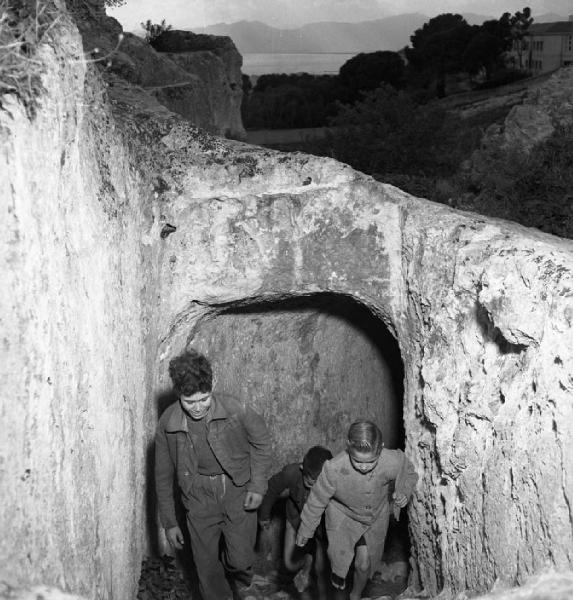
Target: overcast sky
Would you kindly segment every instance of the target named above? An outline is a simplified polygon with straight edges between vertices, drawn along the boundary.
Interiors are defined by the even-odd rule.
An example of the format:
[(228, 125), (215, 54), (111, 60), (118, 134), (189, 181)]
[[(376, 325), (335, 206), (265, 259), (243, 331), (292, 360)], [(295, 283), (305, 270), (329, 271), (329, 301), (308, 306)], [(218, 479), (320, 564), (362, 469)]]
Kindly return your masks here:
[(155, 23), (164, 19), (176, 29), (199, 27), (221, 22), (231, 23), (242, 20), (257, 20), (279, 28), (295, 27), (305, 23), (324, 21), (336, 21), (351, 22), (375, 19), (397, 14), (418, 12), (432, 17), (443, 12), (474, 13), (497, 18), (504, 12), (514, 12), (530, 5), (534, 16), (550, 12), (565, 16), (573, 13), (573, 0), (486, 0), (128, 0), (126, 5), (115, 10), (108, 9), (108, 14), (118, 19), (127, 31), (138, 29), (141, 22), (150, 19)]

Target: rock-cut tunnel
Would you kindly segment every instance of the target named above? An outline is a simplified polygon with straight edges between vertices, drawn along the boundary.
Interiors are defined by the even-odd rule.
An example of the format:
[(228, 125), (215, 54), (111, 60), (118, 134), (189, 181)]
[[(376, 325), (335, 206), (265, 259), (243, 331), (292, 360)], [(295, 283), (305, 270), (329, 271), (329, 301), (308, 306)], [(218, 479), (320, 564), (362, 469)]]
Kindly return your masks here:
[(5, 360), (0, 361), (4, 429), (0, 441), (0, 472), (4, 507), (0, 518), (0, 578), (17, 588), (45, 582), (99, 600), (132, 598), (145, 551), (146, 449), (157, 424), (156, 396), (170, 387), (166, 363), (190, 343), (208, 351), (221, 385), (251, 396), (275, 433), (276, 464), (297, 459), (308, 443), (323, 443), (337, 450), (349, 420), (367, 411), (379, 420), (390, 445), (402, 446), (420, 476), (408, 514), (414, 580), (427, 595), (483, 592), (499, 581), (511, 586), (547, 569), (570, 570), (573, 563), (573, 403), (573, 295), (573, 251), (572, 242), (417, 199), (333, 161), (300, 154), (282, 154), (208, 136), (120, 80), (108, 86), (82, 57), (80, 41), (70, 20), (59, 16), (43, 56), (42, 100), (32, 118), (17, 96), (4, 97), (0, 120), (2, 203), (6, 224), (0, 250), (6, 293), (1, 298)]
[[(562, 520), (569, 521), (569, 492), (561, 484), (565, 461), (549, 462), (548, 448), (560, 451), (568, 427), (560, 415), (566, 392), (551, 371), (571, 354), (560, 332), (559, 320), (569, 318), (566, 306), (556, 311), (552, 302), (568, 292), (554, 250), (543, 252), (550, 240), (530, 239), (514, 226), (490, 222), (427, 203), (420, 204), (396, 190), (360, 176), (347, 180), (343, 167), (304, 160), (297, 177), (304, 183), (278, 192), (283, 182), (262, 177), (249, 181), (244, 194), (222, 183), (221, 196), (213, 197), (213, 189), (189, 192), (205, 194), (201, 199), (177, 199), (166, 217), (178, 230), (166, 240), (161, 266), (165, 289), (161, 330), (168, 331), (160, 351), (158, 387), (167, 387), (166, 360), (192, 340), (226, 358), (217, 367), (228, 386), (265, 393), (277, 411), (267, 415), (278, 436), (276, 447), (279, 460), (294, 460), (309, 439), (335, 445), (352, 416), (346, 412), (348, 399), (360, 401), (352, 409), (372, 411), (399, 446), (402, 442), (396, 417), (403, 422), (403, 444), (420, 477), (409, 517), (415, 579), (431, 592), (488, 589), (497, 578), (515, 584), (546, 565), (565, 566), (571, 558), (564, 540), (573, 538), (570, 526), (563, 537)], [(368, 337), (353, 346), (343, 339), (339, 313), (370, 314), (369, 326), (393, 341), (391, 356), (403, 365), (403, 400), (388, 405), (371, 401), (384, 395), (386, 377), (381, 365), (355, 354)], [(552, 506), (564, 519), (548, 515), (538, 497), (516, 505), (514, 498), (532, 497), (530, 471), (547, 481)], [(339, 371), (334, 396), (322, 393), (326, 375), (335, 360)], [(278, 323), (272, 343), (253, 344), (253, 340), (273, 328)], [(297, 426), (283, 431), (283, 400)], [(251, 375), (245, 365), (250, 361), (269, 372)], [(230, 334), (219, 338), (216, 326), (232, 320), (237, 325), (221, 327)], [(332, 402), (317, 430), (315, 424), (325, 402)], [(321, 341), (329, 346), (330, 353), (316, 352)], [(355, 365), (352, 370), (339, 369), (345, 359)], [(293, 398), (284, 398), (285, 388), (292, 390)], [(531, 545), (532, 527), (535, 532), (535, 551)], [(321, 327), (329, 327), (328, 343)], [(328, 313), (317, 310), (331, 305)]]
[[(348, 426), (356, 419), (365, 418), (376, 422), (382, 429), (385, 447), (404, 449), (403, 404), (403, 366), (398, 343), (383, 322), (366, 307), (350, 296), (328, 293), (317, 293), (251, 302), (247, 299), (224, 306), (203, 306), (195, 312), (194, 322), (188, 329), (185, 345), (197, 349), (209, 357), (215, 373), (214, 390), (242, 396), (264, 417), (273, 439), (273, 472), (277, 472), (287, 463), (300, 462), (305, 452), (313, 445), (324, 445), (335, 454), (344, 449)], [(398, 525), (392, 522), (386, 545), (392, 561), (405, 565), (409, 558), (407, 525), (404, 521)], [(274, 542), (271, 552), (273, 566), (280, 569), (284, 520), (280, 501), (274, 512), (272, 531)], [(160, 399), (162, 408), (170, 400), (168, 396)], [(180, 565), (185, 568), (188, 557)], [(407, 583), (403, 572), (402, 584)]]

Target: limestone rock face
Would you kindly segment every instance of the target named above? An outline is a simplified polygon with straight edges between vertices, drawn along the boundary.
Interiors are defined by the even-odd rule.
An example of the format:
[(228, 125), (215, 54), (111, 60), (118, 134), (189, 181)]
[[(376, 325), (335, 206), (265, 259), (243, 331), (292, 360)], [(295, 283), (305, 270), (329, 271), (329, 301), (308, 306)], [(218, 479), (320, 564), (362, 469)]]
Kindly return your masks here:
[(487, 157), (490, 152), (509, 150), (528, 153), (534, 146), (551, 136), (556, 129), (573, 125), (573, 67), (564, 67), (538, 85), (530, 88), (522, 103), (513, 107), (502, 125), (493, 125), (487, 130), (482, 143), (483, 149), (475, 152), (467, 167), (478, 180), (481, 173), (488, 169)]
[(242, 96), (242, 58), (230, 38), (219, 36), (196, 35), (189, 32), (167, 32), (175, 35), (168, 46), (165, 41), (162, 47), (178, 48), (170, 52), (158, 52), (144, 40), (132, 34), (122, 32), (120, 24), (114, 19), (92, 11), (79, 21), (85, 50), (91, 58), (107, 66), (106, 73), (115, 73), (129, 82), (143, 87), (165, 106), (188, 120), (194, 125), (216, 135), (241, 140), (246, 138), (240, 111)]
[[(568, 600), (573, 597), (573, 572), (558, 572), (551, 571), (529, 578), (521, 587), (508, 587), (502, 584), (495, 586), (495, 589), (490, 593), (477, 596), (470, 596), (475, 600)], [(399, 597), (403, 600), (415, 600), (416, 596), (410, 598), (407, 592)], [(460, 599), (469, 598), (464, 593), (455, 597)]]
[(242, 58), (231, 39), (227, 37), (194, 34), (191, 32), (170, 30), (162, 34), (154, 43), (154, 48), (160, 52), (165, 53), (174, 63), (193, 76), (194, 80), (200, 81), (207, 93), (202, 95), (196, 94), (192, 98), (181, 88), (165, 87), (153, 92), (161, 103), (188, 119), (197, 126), (210, 130), (207, 116), (216, 123), (219, 131), (226, 137), (244, 140), (246, 136), (240, 116), (240, 110), (242, 98)]
[(110, 71), (120, 76), (130, 83), (139, 85), (146, 89), (156, 89), (175, 87), (194, 89), (198, 88), (200, 82), (190, 77), (189, 73), (182, 69), (167, 58), (167, 57), (152, 50), (147, 42), (135, 35), (126, 32), (117, 51), (109, 50), (112, 54)]
[(81, 597), (63, 592), (57, 588), (41, 585), (30, 588), (22, 588), (16, 589), (0, 583), (0, 598), (8, 600), (87, 600), (85, 596)]
[(33, 598), (68, 598), (33, 586), (44, 583), (93, 599), (134, 598), (145, 540), (142, 536), (145, 476), (145, 433), (153, 411), (145, 399), (150, 397), (150, 371), (145, 365), (154, 352), (147, 344), (151, 288), (143, 263), (152, 256), (142, 237), (150, 218), (147, 194), (129, 161), (129, 153), (110, 128), (112, 120), (109, 106), (103, 102), (105, 87), (84, 59), (79, 34), (60, 3), (53, 26), (33, 60), (41, 60), (43, 93), (32, 121), (16, 95), (3, 95), (0, 113), (0, 208), (4, 230), (0, 244), (1, 293), (0, 440), (0, 532), (0, 581), (10, 588), (33, 587)]
[[(363, 334), (331, 317), (319, 303), (293, 312), (289, 303), (328, 297), (360, 305), (395, 339), (403, 366), (403, 419), (406, 451), (421, 477), (409, 510), (415, 584), (429, 596), (471, 595), (521, 583), (549, 569), (572, 571), (573, 439), (573, 243), (507, 222), (488, 219), (411, 197), (335, 161), (301, 154), (283, 154), (208, 135), (118, 76), (105, 83), (96, 70), (84, 61), (79, 37), (60, 2), (61, 14), (37, 54), (43, 65), (43, 89), (35, 117), (30, 117), (18, 96), (4, 95), (0, 115), (0, 208), (5, 218), (0, 254), (3, 283), (0, 308), (2, 322), (0, 474), (0, 579), (19, 589), (46, 584), (97, 600), (133, 599), (146, 542), (146, 501), (152, 485), (146, 461), (162, 400), (169, 389), (167, 363), (174, 354), (195, 342), (227, 372), (220, 382), (264, 411), (275, 440), (277, 462), (299, 453), (310, 431), (320, 441), (342, 432), (352, 412), (350, 392), (359, 389), (357, 411), (380, 420), (388, 407), (372, 391), (388, 374)], [(547, 586), (544, 599), (563, 599), (562, 588)], [(290, 420), (285, 417), (283, 388), (292, 402)], [(328, 427), (311, 423), (317, 413)]]
[(556, 127), (566, 127), (573, 124), (573, 67), (565, 67), (557, 71), (554, 75), (541, 85), (530, 90), (522, 105), (514, 107), (506, 118), (503, 129), (500, 133), (502, 137), (502, 146), (528, 151), (537, 143), (541, 142), (552, 134)]

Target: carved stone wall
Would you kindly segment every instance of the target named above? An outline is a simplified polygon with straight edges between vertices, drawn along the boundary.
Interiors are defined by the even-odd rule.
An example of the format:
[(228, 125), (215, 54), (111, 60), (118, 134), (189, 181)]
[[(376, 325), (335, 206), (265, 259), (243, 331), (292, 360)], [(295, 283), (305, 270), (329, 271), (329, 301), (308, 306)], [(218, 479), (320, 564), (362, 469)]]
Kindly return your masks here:
[[(15, 94), (1, 98), (0, 203), (7, 222), (0, 244), (3, 285), (0, 310), (2, 321), (0, 479), (3, 497), (0, 523), (0, 578), (21, 587), (47, 583), (91, 598), (123, 600), (134, 596), (145, 542), (146, 452), (156, 424), (158, 397), (168, 389), (167, 362), (196, 333), (198, 343), (209, 341), (208, 319), (263, 303), (284, 302), (320, 294), (346, 297), (366, 308), (396, 338), (404, 368), (404, 424), (407, 452), (421, 476), (409, 513), (417, 583), (430, 595), (491, 590), (495, 583), (513, 585), (548, 569), (571, 570), (573, 541), (571, 509), (573, 494), (573, 345), (573, 243), (506, 222), (492, 220), (417, 199), (333, 161), (300, 154), (283, 154), (209, 136), (170, 112), (142, 90), (112, 77), (106, 87), (83, 59), (79, 37), (63, 13), (38, 54), (45, 69), (36, 117), (30, 117)], [(248, 385), (265, 385), (265, 373)]]
[(146, 483), (146, 440), (151, 424), (151, 376), (155, 350), (150, 319), (152, 297), (152, 253), (144, 235), (150, 216), (146, 190), (130, 162), (128, 150), (113, 132), (113, 121), (100, 80), (85, 63), (78, 32), (61, 7), (56, 20), (33, 60), (42, 60), (42, 93), (33, 117), (16, 94), (3, 94), (0, 115), (0, 206), (3, 228), (0, 244), (1, 291), (0, 296), (0, 417), (2, 433), (0, 437), (0, 597), (10, 597), (9, 588), (45, 583), (94, 599), (134, 598), (144, 546), (144, 495)]

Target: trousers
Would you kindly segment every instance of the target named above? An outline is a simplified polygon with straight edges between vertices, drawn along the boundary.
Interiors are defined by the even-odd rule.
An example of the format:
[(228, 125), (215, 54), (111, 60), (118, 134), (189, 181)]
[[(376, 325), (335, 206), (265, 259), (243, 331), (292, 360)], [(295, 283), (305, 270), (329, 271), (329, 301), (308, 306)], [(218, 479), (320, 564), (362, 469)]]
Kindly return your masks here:
[(199, 580), (199, 587), (204, 600), (226, 600), (232, 598), (232, 591), (226, 576), (244, 586), (248, 586), (251, 582), (257, 526), (257, 518), (256, 511), (246, 511), (243, 507), (247, 486), (237, 487), (226, 474), (211, 476), (198, 474), (194, 478), (191, 491), (185, 502), (187, 514), (187, 524), (190, 534), (191, 548)]

